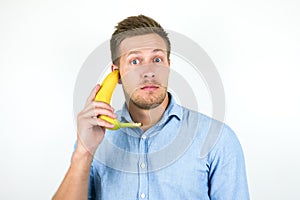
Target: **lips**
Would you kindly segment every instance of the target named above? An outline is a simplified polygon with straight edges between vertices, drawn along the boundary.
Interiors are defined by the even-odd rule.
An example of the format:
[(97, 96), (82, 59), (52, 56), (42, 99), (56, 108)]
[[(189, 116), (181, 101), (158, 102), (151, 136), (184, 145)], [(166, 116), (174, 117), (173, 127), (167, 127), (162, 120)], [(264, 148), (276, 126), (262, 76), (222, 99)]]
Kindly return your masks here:
[(155, 85), (146, 85), (140, 88), (143, 90), (154, 90), (160, 87), (157, 86)]

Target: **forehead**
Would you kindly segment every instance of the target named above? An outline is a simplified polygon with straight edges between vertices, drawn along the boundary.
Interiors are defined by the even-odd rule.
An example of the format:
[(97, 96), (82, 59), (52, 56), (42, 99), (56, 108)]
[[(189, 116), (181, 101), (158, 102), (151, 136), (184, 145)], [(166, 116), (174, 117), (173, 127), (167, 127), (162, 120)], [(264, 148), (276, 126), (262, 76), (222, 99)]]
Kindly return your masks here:
[(149, 34), (137, 36), (134, 36), (124, 39), (121, 43), (119, 48), (121, 56), (128, 53), (132, 51), (140, 50), (145, 49), (161, 49), (167, 51), (167, 48), (165, 43), (163, 39), (158, 35), (154, 33)]

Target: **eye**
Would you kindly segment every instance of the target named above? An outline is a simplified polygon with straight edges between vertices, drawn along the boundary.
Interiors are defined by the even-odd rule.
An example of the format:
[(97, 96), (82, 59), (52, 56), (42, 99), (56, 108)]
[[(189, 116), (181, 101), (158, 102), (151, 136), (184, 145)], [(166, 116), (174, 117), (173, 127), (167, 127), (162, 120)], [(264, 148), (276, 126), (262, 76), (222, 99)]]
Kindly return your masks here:
[(162, 62), (162, 59), (157, 57), (158, 58), (154, 58), (154, 62), (159, 63), (157, 62)]
[(141, 62), (137, 59), (135, 59), (130, 62), (130, 63), (134, 65), (136, 65), (140, 63)]

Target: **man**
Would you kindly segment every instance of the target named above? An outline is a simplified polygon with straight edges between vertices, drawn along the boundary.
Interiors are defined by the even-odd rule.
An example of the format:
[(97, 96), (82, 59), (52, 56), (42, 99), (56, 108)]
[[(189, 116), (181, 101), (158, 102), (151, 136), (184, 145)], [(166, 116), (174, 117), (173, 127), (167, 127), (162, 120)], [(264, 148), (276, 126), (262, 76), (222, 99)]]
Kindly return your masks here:
[[(166, 32), (156, 21), (143, 15), (129, 17), (120, 22), (111, 38), (112, 70), (119, 69), (120, 73), (120, 83), (122, 83), (126, 101), (122, 110), (116, 114), (111, 106), (102, 102), (93, 101), (101, 86), (97, 85), (88, 98), (84, 108), (78, 115), (77, 121), (78, 126), (76, 150), (73, 155), (70, 167), (63, 181), (53, 199), (106, 199), (117, 200), (148, 199), (154, 200), (163, 199), (186, 199), (245, 200), (249, 198), (244, 159), (242, 149), (236, 136), (228, 126), (206, 116), (176, 104), (173, 95), (167, 91), (168, 71), (170, 67), (170, 42)], [(104, 115), (124, 121), (142, 122), (143, 126), (137, 129), (127, 128), (114, 131), (106, 130), (114, 126), (96, 116)], [(211, 133), (219, 136), (204, 157), (200, 157), (200, 150)], [(214, 129), (209, 127), (220, 127)]]

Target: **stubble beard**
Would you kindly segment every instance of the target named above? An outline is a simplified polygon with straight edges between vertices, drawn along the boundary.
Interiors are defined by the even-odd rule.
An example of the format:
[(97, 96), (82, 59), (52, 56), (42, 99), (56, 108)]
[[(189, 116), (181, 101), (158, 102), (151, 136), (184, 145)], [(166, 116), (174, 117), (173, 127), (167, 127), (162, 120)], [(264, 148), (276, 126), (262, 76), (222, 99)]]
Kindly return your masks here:
[(162, 103), (166, 97), (167, 93), (167, 89), (165, 88), (160, 88), (162, 91), (157, 94), (155, 93), (157, 92), (150, 91), (146, 94), (148, 95), (141, 96), (143, 95), (138, 94), (138, 91), (134, 92), (130, 98), (130, 102), (136, 106), (141, 109), (148, 110), (155, 108), (162, 104)]

